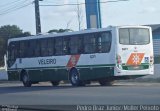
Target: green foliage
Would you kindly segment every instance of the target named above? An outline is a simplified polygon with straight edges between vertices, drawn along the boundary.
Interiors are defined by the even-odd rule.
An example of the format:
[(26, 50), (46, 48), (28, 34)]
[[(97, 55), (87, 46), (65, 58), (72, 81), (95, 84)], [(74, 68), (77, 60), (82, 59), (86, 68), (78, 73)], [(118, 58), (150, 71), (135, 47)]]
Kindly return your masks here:
[(6, 52), (7, 47), (7, 43), (8, 39), (18, 37), (28, 36), (31, 35), (29, 32), (24, 32), (23, 34), (23, 32), (18, 26), (14, 25), (4, 25), (6, 26), (1, 26), (0, 29), (0, 66), (3, 66), (4, 64), (4, 60), (3, 59), (4, 55)]
[(10, 38), (14, 37), (20, 34), (22, 34), (22, 30), (18, 27), (15, 25), (9, 26), (11, 25), (6, 25), (1, 27), (0, 28), (0, 36), (7, 39)]
[(52, 32), (59, 33), (60, 33), (72, 31), (71, 29), (62, 29), (56, 30), (58, 29), (52, 29), (54, 30), (49, 30), (48, 33), (54, 33)]

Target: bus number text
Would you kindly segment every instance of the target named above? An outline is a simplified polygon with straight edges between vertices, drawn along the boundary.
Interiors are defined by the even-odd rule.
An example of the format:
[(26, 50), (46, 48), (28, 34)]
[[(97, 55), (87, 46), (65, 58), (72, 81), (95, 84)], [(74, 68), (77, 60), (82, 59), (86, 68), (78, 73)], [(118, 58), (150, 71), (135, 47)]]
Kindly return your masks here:
[(96, 55), (90, 55), (91, 60), (92, 58), (96, 58)]

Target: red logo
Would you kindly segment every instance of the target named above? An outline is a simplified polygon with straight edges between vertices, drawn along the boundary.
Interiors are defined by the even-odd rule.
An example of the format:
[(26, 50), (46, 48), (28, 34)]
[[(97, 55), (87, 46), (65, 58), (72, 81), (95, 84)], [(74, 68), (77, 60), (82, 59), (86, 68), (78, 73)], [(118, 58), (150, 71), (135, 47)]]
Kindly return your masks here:
[(127, 65), (140, 65), (143, 58), (144, 57), (144, 53), (132, 53), (129, 58), (127, 62)]
[(72, 67), (76, 66), (80, 57), (80, 55), (71, 55), (71, 56), (67, 64), (68, 69), (69, 68), (73, 68)]

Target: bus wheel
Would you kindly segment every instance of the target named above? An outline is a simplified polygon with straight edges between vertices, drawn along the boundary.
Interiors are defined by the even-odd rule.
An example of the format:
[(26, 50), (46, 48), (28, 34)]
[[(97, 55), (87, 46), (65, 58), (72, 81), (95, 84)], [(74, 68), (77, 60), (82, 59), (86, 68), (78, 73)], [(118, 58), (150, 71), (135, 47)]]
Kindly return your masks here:
[(53, 87), (54, 86), (58, 86), (60, 82), (58, 81), (51, 81)]
[(22, 81), (24, 86), (27, 87), (31, 87), (32, 84), (29, 78), (29, 75), (25, 72), (23, 72), (22, 77)]
[(81, 82), (80, 81), (79, 74), (77, 70), (78, 69), (72, 69), (70, 72), (70, 81), (73, 87), (74, 86), (80, 86), (81, 84), (80, 85)]
[(99, 84), (102, 86), (112, 86), (114, 82), (115, 81), (107, 80), (99, 80)]

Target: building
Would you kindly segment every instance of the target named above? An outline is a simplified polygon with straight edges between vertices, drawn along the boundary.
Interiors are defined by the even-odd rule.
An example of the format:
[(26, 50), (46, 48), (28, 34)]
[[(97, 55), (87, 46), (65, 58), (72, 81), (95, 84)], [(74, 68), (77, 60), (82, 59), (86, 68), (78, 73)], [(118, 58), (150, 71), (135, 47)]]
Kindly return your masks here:
[(156, 57), (160, 57), (160, 24), (154, 24), (150, 25), (146, 25), (149, 26), (152, 28), (153, 41), (154, 55)]

